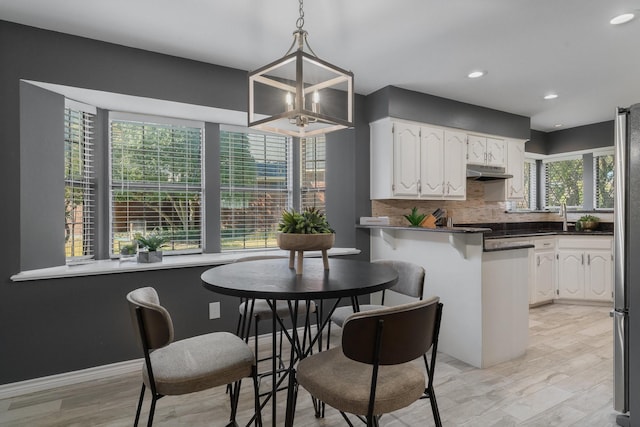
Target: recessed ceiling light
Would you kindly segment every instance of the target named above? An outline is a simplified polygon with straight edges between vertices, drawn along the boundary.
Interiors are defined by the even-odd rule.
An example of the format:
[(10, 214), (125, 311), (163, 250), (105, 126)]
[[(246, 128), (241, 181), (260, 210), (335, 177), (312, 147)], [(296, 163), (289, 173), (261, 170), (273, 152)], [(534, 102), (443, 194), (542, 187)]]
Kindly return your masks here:
[(614, 17), (610, 20), (610, 24), (614, 25), (618, 25), (626, 23), (630, 21), (635, 17), (634, 13), (625, 13)]
[(545, 101), (546, 100), (549, 100), (554, 99), (558, 97), (558, 94), (554, 93), (550, 93), (544, 96)]
[(471, 72), (468, 74), (468, 78), (472, 78), (472, 79), (481, 77), (487, 74), (487, 72), (485, 71), (478, 70)]
[(556, 124), (553, 126), (556, 128), (562, 127), (564, 125), (560, 123)]

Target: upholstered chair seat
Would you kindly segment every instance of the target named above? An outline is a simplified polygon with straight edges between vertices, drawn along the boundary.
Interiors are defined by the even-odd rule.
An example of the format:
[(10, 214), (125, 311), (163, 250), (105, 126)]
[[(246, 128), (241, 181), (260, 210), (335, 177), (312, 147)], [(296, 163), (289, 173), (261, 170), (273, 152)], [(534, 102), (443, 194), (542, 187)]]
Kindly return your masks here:
[[(157, 392), (164, 395), (179, 395), (203, 390), (218, 386), (230, 384), (241, 378), (251, 377), (254, 360), (254, 354), (242, 339), (232, 333), (220, 332), (189, 338), (169, 344), (150, 353), (150, 358)], [(150, 386), (147, 370), (143, 368), (143, 379), (146, 386)]]

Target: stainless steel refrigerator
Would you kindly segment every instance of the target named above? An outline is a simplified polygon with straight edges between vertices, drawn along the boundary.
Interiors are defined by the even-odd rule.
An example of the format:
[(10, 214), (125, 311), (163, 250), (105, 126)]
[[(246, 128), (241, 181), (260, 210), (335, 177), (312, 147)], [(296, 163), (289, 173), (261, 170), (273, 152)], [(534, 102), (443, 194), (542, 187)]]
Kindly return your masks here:
[(616, 111), (615, 130), (615, 189), (614, 274), (614, 308), (611, 313), (614, 325), (614, 410), (621, 412), (616, 421), (621, 426), (630, 426), (634, 415), (640, 419), (640, 399), (636, 396), (640, 390), (640, 367), (638, 361), (640, 354), (640, 327), (636, 327), (640, 318), (638, 311), (640, 307), (640, 103), (627, 108), (620, 108)]

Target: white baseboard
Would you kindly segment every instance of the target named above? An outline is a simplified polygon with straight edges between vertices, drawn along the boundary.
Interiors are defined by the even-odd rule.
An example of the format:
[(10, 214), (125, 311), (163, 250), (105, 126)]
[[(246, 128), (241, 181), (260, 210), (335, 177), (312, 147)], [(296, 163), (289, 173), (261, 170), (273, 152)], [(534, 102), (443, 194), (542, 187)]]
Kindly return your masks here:
[(4, 399), (65, 386), (131, 373), (140, 370), (144, 359), (139, 359), (94, 367), (82, 370), (69, 372), (12, 383), (0, 385), (0, 399)]

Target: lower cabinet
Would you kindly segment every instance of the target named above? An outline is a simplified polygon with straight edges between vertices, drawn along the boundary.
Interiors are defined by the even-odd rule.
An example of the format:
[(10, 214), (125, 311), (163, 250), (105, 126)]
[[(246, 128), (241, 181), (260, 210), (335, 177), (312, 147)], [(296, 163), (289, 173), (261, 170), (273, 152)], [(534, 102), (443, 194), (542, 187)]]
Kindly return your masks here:
[(557, 255), (558, 265), (558, 298), (608, 301), (612, 300), (612, 284), (613, 280), (612, 267), (612, 239), (608, 237), (596, 238), (592, 237), (586, 238), (579, 236), (575, 237), (559, 238)]
[(556, 268), (555, 239), (544, 239), (534, 242), (535, 246), (534, 257), (535, 267), (534, 265), (533, 297), (531, 303), (537, 303), (554, 300), (556, 292)]

